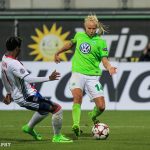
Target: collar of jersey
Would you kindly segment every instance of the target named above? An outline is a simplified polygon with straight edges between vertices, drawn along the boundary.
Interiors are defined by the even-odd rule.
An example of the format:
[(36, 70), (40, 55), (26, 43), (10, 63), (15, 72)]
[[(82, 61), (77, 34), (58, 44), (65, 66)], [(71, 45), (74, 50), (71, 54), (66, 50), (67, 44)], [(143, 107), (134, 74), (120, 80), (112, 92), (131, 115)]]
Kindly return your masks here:
[(5, 57), (9, 58), (16, 59), (16, 58), (10, 55), (5, 55)]
[(94, 36), (89, 36), (85, 31), (86, 36), (91, 39), (98, 37), (97, 36), (97, 35), (96, 32)]

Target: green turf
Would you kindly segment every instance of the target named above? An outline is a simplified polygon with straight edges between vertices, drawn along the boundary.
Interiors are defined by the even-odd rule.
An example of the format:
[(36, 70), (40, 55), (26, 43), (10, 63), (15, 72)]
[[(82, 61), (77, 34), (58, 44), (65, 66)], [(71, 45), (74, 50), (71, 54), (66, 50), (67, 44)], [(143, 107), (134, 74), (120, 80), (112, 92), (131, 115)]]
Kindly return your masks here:
[[(74, 143), (57, 144), (51, 142), (52, 136), (53, 136), (51, 124), (51, 116), (48, 116), (44, 121), (37, 125), (36, 129), (43, 137), (43, 141), (36, 141), (32, 139), (32, 137), (26, 134), (21, 131), (21, 127), (32, 117), (33, 112), (29, 111), (0, 111), (0, 149), (29, 150), (150, 150), (150, 111), (105, 111), (101, 116), (101, 121), (109, 125), (110, 129), (110, 135), (107, 140), (96, 140), (92, 139), (91, 130), (92, 123), (88, 116), (88, 111), (82, 111), (81, 122), (82, 129), (84, 133), (79, 138), (78, 140), (74, 140)], [(63, 129), (62, 130), (63, 134), (64, 134), (71, 138), (74, 138), (71, 129), (72, 124), (71, 111), (64, 111)], [(2, 143), (11, 143), (10, 147), (2, 147)]]

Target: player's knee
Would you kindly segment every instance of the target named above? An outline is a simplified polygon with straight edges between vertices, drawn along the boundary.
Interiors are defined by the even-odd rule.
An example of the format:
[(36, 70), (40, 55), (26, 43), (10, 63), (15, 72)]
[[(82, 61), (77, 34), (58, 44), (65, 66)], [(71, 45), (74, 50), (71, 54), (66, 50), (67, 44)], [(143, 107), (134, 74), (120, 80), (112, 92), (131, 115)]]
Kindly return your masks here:
[(62, 107), (58, 104), (50, 102), (42, 102), (41, 104), (40, 102), (39, 108), (39, 112), (42, 113), (48, 113), (46, 112), (50, 113), (49, 112), (53, 114), (54, 113), (58, 112), (61, 108)]
[(73, 98), (78, 99), (82, 99), (82, 95), (81, 94), (77, 94), (73, 96), (75, 97)]
[(62, 111), (62, 107), (58, 104), (55, 103), (52, 107), (52, 109), (51, 113), (55, 114), (56, 113), (60, 111)]
[(74, 103), (78, 103), (81, 104), (82, 102), (82, 95), (75, 95), (73, 99)]

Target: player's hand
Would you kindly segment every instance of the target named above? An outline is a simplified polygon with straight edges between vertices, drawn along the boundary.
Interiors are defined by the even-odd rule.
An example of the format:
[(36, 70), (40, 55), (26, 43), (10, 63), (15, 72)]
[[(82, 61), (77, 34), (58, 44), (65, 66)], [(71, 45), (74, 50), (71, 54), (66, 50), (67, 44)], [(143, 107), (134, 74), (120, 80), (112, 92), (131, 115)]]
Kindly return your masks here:
[(54, 57), (54, 61), (57, 63), (61, 63), (60, 62), (59, 54), (57, 52)]
[(4, 96), (3, 102), (7, 105), (9, 105), (11, 103), (12, 99), (11, 94), (7, 94), (5, 98)]
[(108, 71), (109, 71), (109, 74), (112, 75), (116, 73), (117, 73), (117, 68), (112, 66), (111, 66)]
[(55, 72), (54, 70), (50, 76), (49, 75), (49, 79), (50, 81), (54, 80), (58, 80), (60, 76), (60, 73), (55, 70)]

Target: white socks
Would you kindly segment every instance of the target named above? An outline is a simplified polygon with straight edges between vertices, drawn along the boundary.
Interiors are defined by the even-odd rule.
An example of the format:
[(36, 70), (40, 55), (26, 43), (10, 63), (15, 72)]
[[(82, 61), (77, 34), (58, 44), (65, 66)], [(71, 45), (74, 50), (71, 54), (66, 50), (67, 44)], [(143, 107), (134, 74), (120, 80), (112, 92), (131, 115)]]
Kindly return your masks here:
[(34, 128), (35, 125), (44, 119), (47, 115), (42, 115), (38, 112), (35, 112), (34, 114), (28, 123), (28, 125), (30, 128)]
[(59, 111), (52, 115), (52, 123), (54, 134), (55, 135), (61, 134), (60, 133), (62, 127), (62, 123), (63, 115), (62, 114), (63, 112), (61, 108)]
[[(63, 113), (62, 115), (63, 112), (61, 108), (59, 111), (53, 114), (52, 115), (52, 124), (54, 135), (56, 135), (60, 134), (62, 126)], [(30, 128), (34, 128), (34, 126), (44, 119), (47, 115), (42, 115), (38, 112), (35, 112), (34, 114), (28, 123), (28, 125)]]

